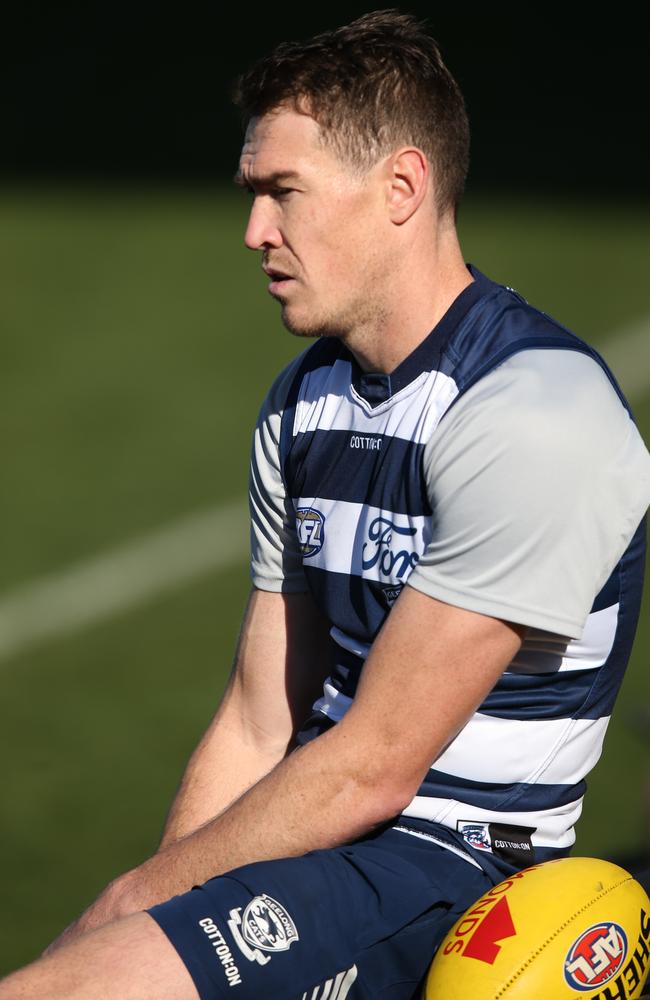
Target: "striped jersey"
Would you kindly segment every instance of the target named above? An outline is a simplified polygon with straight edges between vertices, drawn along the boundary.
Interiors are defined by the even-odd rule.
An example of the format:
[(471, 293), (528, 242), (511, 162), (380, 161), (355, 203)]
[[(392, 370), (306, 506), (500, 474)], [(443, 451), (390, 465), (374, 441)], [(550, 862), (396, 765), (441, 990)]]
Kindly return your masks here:
[[(600, 755), (604, 734), (630, 653), (639, 613), (645, 553), (645, 512), (650, 500), (650, 460), (626, 400), (607, 364), (593, 348), (509, 288), (493, 281), (469, 263), (473, 281), (458, 296), (431, 333), (390, 375), (363, 372), (350, 352), (336, 338), (320, 339), (295, 360), (274, 383), (260, 414), (253, 446), (250, 486), (253, 583), (263, 590), (310, 591), (330, 622), (335, 666), (299, 735), (302, 744), (341, 720), (351, 703), (372, 642), (405, 584), (448, 603), (529, 626), (520, 650), (469, 722), (433, 763), (415, 797), (397, 821), (398, 827), (417, 836), (430, 837), (499, 872), (569, 853), (585, 790), (585, 777)], [(406, 665), (395, 664), (395, 684)]]

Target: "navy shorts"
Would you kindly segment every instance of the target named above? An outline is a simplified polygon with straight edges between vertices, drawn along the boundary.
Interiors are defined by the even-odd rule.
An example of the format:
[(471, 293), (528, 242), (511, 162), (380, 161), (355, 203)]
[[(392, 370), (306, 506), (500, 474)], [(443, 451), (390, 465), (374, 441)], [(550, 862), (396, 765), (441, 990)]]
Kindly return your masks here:
[(437, 945), (461, 913), (494, 884), (479, 867), (428, 838), (390, 828), (341, 847), (313, 851), (299, 857), (252, 863), (230, 871), (148, 910), (179, 953), (203, 1000), (227, 997), (299, 1000), (410, 1000), (417, 996)]

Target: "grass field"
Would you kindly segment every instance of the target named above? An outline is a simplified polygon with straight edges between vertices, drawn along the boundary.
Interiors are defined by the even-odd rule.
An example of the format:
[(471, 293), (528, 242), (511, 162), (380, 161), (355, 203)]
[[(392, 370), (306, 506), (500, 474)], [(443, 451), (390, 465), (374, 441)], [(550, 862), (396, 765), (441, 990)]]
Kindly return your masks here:
[[(0, 194), (0, 267), (3, 364), (0, 369), (4, 437), (0, 601), (15, 588), (112, 549), (190, 513), (244, 497), (251, 427), (269, 380), (303, 345), (283, 329), (255, 257), (241, 243), (248, 203), (219, 192), (92, 193), (6, 191)], [(1, 807), (0, 973), (33, 958), (113, 877), (154, 850), (166, 810), (189, 754), (216, 705), (227, 674), (248, 584), (245, 556), (239, 562), (185, 584), (150, 602), (0, 660), (2, 785)], [(465, 258), (595, 344), (609, 344), (627, 324), (650, 320), (646, 257), (650, 220), (649, 208), (468, 199), (459, 220)], [(650, 683), (644, 670), (650, 648), (650, 608), (646, 597), (643, 622), (601, 762), (593, 774), (575, 854), (609, 854), (638, 848), (645, 830), (643, 804), (650, 741), (638, 733), (637, 713), (650, 703)], [(634, 400), (637, 422), (650, 440), (650, 386)], [(650, 367), (650, 327), (648, 342), (633, 366)]]

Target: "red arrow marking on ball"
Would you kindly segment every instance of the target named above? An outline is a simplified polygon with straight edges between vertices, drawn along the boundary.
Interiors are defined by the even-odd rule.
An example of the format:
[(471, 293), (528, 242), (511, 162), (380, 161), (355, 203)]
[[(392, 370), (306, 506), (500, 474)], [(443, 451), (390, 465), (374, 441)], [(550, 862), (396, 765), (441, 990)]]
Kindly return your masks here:
[(471, 957), (489, 964), (493, 964), (501, 948), (496, 942), (515, 935), (516, 931), (514, 926), (506, 897), (502, 897), (490, 911), (469, 940), (463, 952), (463, 957)]

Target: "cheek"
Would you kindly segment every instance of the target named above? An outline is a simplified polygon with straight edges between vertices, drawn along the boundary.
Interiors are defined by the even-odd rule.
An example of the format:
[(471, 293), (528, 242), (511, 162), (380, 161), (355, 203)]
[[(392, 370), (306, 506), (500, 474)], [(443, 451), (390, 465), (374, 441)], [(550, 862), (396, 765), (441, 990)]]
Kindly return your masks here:
[(342, 216), (345, 238), (345, 244), (349, 251), (350, 256), (357, 265), (366, 266), (383, 254), (386, 236), (381, 226), (381, 221), (377, 213), (377, 206), (367, 197), (362, 198), (356, 197), (345, 209)]
[(327, 231), (322, 233), (322, 245), (327, 248), (328, 255), (332, 265), (342, 276), (354, 274), (356, 281), (365, 268), (368, 261), (376, 252), (373, 238), (366, 221), (362, 216), (352, 213), (338, 215), (332, 219)]
[[(293, 232), (302, 234), (296, 240), (295, 251), (298, 256), (303, 258), (305, 269), (313, 274), (315, 280), (319, 280), (319, 275), (336, 281), (340, 292), (347, 286), (357, 289), (367, 283), (369, 265), (371, 274), (376, 275), (378, 259), (384, 254), (380, 245), (384, 239), (377, 225), (377, 219), (367, 198), (331, 196), (325, 212), (316, 206), (306, 205)], [(287, 234), (293, 230), (288, 225)]]

